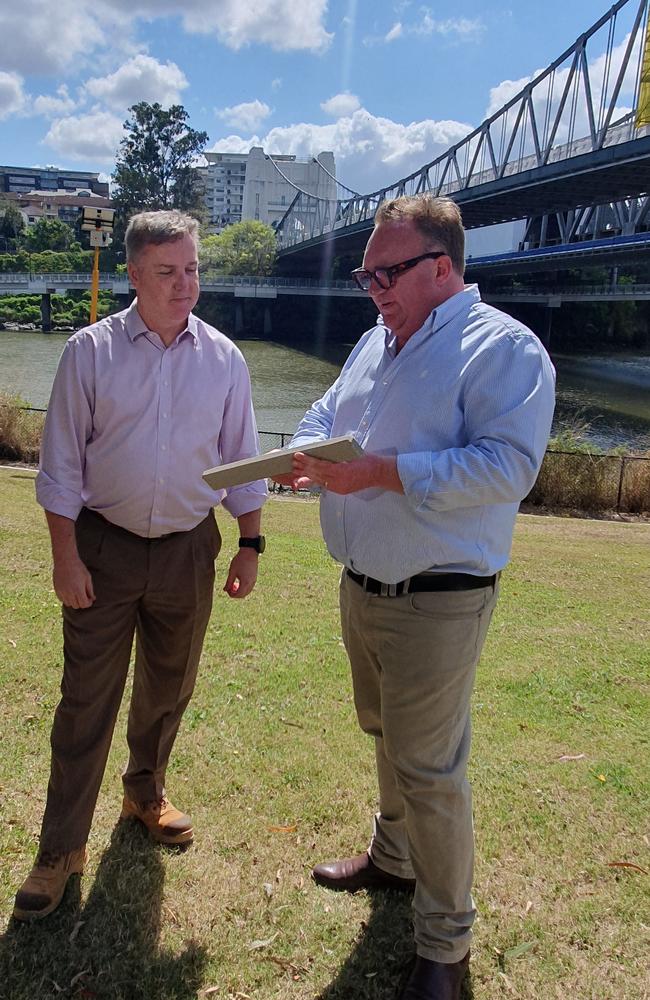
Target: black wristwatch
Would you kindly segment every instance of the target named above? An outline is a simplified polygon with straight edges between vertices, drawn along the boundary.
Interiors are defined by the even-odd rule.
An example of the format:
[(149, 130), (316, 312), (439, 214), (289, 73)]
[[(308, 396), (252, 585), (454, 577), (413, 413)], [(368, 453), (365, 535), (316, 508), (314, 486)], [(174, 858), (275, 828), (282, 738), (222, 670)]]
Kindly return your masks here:
[(264, 535), (259, 535), (255, 537), (241, 537), (239, 540), (239, 548), (252, 548), (259, 554), (264, 552), (266, 545), (266, 541)]

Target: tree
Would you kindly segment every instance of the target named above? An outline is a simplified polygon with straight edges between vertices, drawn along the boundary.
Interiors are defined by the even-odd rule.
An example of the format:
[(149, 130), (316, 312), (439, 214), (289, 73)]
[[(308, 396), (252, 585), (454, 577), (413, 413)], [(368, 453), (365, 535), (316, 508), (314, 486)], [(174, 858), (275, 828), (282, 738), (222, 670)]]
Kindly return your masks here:
[(15, 204), (7, 199), (2, 199), (0, 202), (0, 212), (3, 216), (0, 220), (0, 236), (2, 240), (4, 250), (14, 249), (19, 238), (24, 228), (25, 224), (23, 215)]
[(74, 243), (74, 233), (71, 227), (57, 218), (49, 218), (43, 217), (23, 232), (20, 242), (29, 253), (36, 253), (46, 251), (68, 251)]
[(207, 133), (194, 130), (188, 124), (188, 112), (180, 105), (173, 105), (167, 111), (158, 103), (150, 104), (143, 101), (130, 107), (131, 116), (125, 123), (126, 134), (120, 144), (113, 179), (117, 188), (113, 194), (113, 200), (124, 221), (136, 211), (176, 208), (196, 213), (200, 208), (202, 191), (198, 171), (194, 165), (196, 158), (203, 150), (208, 140)]
[(203, 238), (200, 247), (200, 259), (203, 267), (212, 267), (225, 274), (250, 275), (264, 276), (272, 273), (277, 253), (276, 234), (272, 227), (259, 221), (247, 220), (229, 226), (218, 235)]

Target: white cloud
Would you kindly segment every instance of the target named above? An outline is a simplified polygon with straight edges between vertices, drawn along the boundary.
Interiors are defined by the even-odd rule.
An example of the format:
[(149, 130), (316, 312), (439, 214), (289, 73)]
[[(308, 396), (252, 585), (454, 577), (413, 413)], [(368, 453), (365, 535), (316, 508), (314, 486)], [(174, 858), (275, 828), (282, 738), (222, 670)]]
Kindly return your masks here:
[(323, 150), (332, 150), (335, 154), (337, 177), (350, 188), (365, 193), (393, 183), (403, 176), (418, 169), (464, 137), (471, 131), (471, 126), (460, 122), (427, 120), (405, 124), (375, 116), (361, 107), (350, 116), (326, 125), (299, 123), (290, 126), (273, 128), (264, 136), (256, 135), (246, 138), (234, 134), (219, 140), (213, 147), (214, 151), (231, 152), (246, 152), (254, 145), (261, 145), (269, 153), (288, 153), (303, 157), (312, 156)]
[(162, 63), (149, 55), (138, 54), (123, 64), (118, 70), (104, 77), (88, 79), (84, 88), (86, 92), (112, 109), (124, 113), (132, 105), (140, 101), (157, 102), (166, 107), (179, 102), (182, 91), (188, 87), (188, 81), (181, 69), (173, 62)]
[(64, 115), (73, 110), (77, 107), (77, 102), (71, 97), (65, 84), (63, 84), (57, 88), (56, 95), (40, 95), (36, 97), (33, 103), (33, 109), (36, 114), (44, 116), (48, 118), (55, 118)]
[(93, 4), (88, 0), (57, 0), (56, 6), (48, 0), (22, 0), (21, 4), (3, 3), (0, 8), (0, 64), (3, 68), (28, 74), (36, 72), (41, 76), (58, 75), (86, 60), (93, 51), (103, 45), (108, 47), (107, 30), (111, 28), (111, 47), (116, 48), (114, 38), (119, 39), (123, 19), (100, 4)]
[(0, 71), (0, 120), (3, 120), (13, 115), (24, 113), (27, 101), (27, 97), (23, 89), (23, 79), (18, 74), (2, 71)]
[(282, 78), (274, 78), (271, 83), (271, 87), (273, 91), (280, 89), (282, 86), (282, 82), (283, 84)]
[(267, 104), (256, 100), (249, 102), (244, 102), (237, 105), (215, 110), (215, 114), (229, 126), (244, 131), (255, 131), (271, 113), (271, 109)]
[(429, 13), (425, 12), (420, 22), (413, 25), (406, 30), (410, 33), (424, 35), (439, 34), (445, 36), (457, 36), (459, 40), (472, 41), (478, 40), (486, 29), (480, 19), (456, 18), (448, 18), (443, 20), (433, 19)]
[(357, 96), (346, 91), (335, 95), (326, 101), (321, 103), (322, 110), (332, 117), (339, 118), (349, 115), (361, 107), (360, 102)]
[(385, 35), (370, 35), (363, 38), (363, 43), (367, 46), (379, 44), (387, 44), (403, 38), (416, 36), (425, 37), (435, 35), (439, 35), (450, 40), (469, 42), (480, 40), (485, 30), (485, 26), (479, 18), (471, 19), (465, 17), (440, 19), (433, 18), (427, 8), (421, 8), (421, 19), (408, 24), (398, 20)]
[(213, 0), (209, 4), (202, 0), (186, 0), (182, 3), (177, 0), (104, 0), (105, 4), (116, 10), (152, 20), (157, 17), (175, 15), (182, 17), (184, 28), (191, 33), (216, 35), (221, 42), (236, 50), (250, 44), (263, 44), (280, 51), (305, 50), (322, 51), (330, 45), (333, 35), (327, 32), (323, 24), (327, 8), (327, 0), (303, 0), (298, 4), (293, 0), (258, 0), (255, 4), (238, 0)]
[(328, 0), (303, 0), (299, 5), (292, 0), (258, 0), (254, 5), (236, 0), (148, 0), (57, 0), (56, 6), (49, 0), (23, 0), (18, 4), (5, 2), (0, 5), (0, 64), (5, 72), (14, 71), (25, 76), (36, 71), (41, 76), (59, 76), (79, 68), (111, 69), (116, 60), (116, 53), (132, 55), (142, 48), (133, 41), (133, 25), (138, 18), (152, 21), (165, 17), (179, 17), (186, 31), (196, 34), (212, 34), (235, 51), (249, 44), (267, 45), (279, 51), (302, 50), (323, 51), (334, 37), (324, 27)]
[(105, 111), (96, 110), (85, 115), (69, 116), (53, 121), (43, 142), (67, 158), (73, 160), (90, 160), (96, 162), (113, 163), (119, 144), (124, 134), (121, 118)]

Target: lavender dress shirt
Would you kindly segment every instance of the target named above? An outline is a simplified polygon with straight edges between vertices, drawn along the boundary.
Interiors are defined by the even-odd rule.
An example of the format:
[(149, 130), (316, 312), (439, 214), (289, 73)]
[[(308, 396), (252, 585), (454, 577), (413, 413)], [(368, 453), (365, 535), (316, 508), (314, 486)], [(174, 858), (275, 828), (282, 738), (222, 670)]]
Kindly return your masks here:
[(66, 343), (54, 382), (42, 440), (40, 468), (36, 482), (37, 501), (48, 511), (76, 520), (83, 505), (100, 513), (109, 521), (147, 539), (193, 528), (220, 502), (234, 518), (260, 508), (269, 494), (263, 480), (225, 490), (213, 491), (201, 478), (205, 469), (259, 454), (259, 445), (252, 403), (249, 373), (241, 352), (228, 338), (190, 313), (186, 328), (167, 349), (156, 333), (148, 330), (137, 309), (137, 301), (128, 308), (74, 334)]

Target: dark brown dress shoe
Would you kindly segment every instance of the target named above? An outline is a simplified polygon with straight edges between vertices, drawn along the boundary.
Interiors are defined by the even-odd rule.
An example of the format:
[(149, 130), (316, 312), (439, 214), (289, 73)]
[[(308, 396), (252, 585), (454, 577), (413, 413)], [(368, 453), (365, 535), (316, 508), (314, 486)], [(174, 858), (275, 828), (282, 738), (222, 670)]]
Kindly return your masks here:
[(461, 986), (469, 965), (469, 951), (460, 962), (448, 964), (440, 963), (417, 956), (414, 968), (404, 991), (398, 1000), (461, 1000)]
[(399, 877), (384, 871), (376, 866), (367, 851), (352, 858), (338, 861), (326, 862), (315, 866), (312, 872), (313, 879), (319, 884), (333, 890), (354, 893), (362, 889), (375, 888), (409, 892), (415, 889), (415, 880)]

